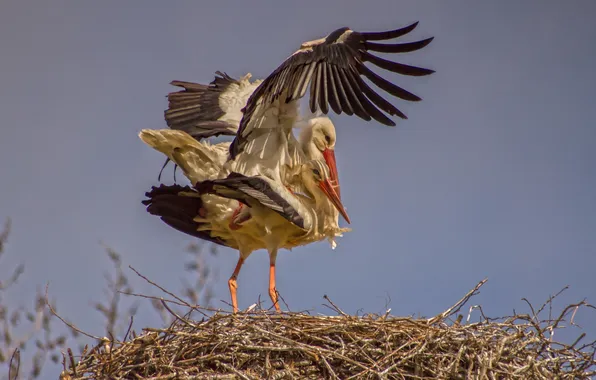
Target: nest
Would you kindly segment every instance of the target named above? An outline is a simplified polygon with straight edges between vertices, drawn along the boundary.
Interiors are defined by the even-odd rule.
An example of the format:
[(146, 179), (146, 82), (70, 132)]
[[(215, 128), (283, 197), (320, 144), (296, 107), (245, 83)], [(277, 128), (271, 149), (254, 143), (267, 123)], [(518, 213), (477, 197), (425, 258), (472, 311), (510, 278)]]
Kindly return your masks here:
[[(594, 355), (596, 343), (580, 344), (584, 333), (572, 345), (553, 342), (553, 332), (561, 327), (571, 314), (570, 324), (580, 306), (593, 307), (583, 302), (566, 307), (557, 319), (539, 320), (538, 316), (545, 306), (530, 315), (517, 315), (496, 320), (483, 317), (480, 322), (469, 323), (457, 312), (482, 284), (480, 284), (446, 312), (429, 319), (402, 318), (385, 315), (349, 316), (327, 300), (338, 316), (315, 316), (304, 313), (273, 314), (264, 310), (241, 312), (236, 315), (214, 310), (200, 322), (180, 316), (168, 308), (176, 318), (166, 329), (145, 328), (143, 334), (121, 342), (105, 340), (81, 357), (76, 365), (73, 356), (60, 378), (129, 379), (402, 379), (587, 379), (596, 374)], [(196, 313), (204, 310), (193, 308)]]

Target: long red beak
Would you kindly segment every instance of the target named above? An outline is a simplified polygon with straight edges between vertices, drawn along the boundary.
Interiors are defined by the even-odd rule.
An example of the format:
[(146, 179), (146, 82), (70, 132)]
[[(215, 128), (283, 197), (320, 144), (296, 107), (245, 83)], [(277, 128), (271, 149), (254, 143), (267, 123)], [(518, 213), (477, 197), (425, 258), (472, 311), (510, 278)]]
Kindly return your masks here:
[(339, 182), (336, 162), (334, 150), (327, 148), (322, 153), (328, 167), (329, 167), (331, 184), (332, 184), (340, 200), (341, 198), (341, 194)]
[(319, 183), (319, 186), (340, 213), (344, 218), (349, 225), (350, 223), (350, 219), (343, 205), (339, 196), (330, 180), (324, 180)]

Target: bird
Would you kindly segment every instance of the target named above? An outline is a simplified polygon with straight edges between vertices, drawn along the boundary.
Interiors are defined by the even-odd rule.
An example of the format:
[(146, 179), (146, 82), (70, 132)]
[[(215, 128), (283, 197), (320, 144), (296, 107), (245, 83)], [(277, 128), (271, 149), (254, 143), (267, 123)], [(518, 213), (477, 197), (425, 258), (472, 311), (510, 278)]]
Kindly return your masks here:
[[(190, 181), (195, 184), (194, 188), (177, 185), (155, 187), (145, 195), (150, 199), (143, 201), (150, 213), (160, 216), (164, 222), (185, 233), (222, 245), (238, 249), (240, 254), (236, 268), (228, 281), (234, 311), (238, 311), (237, 300), (237, 276), (245, 260), (254, 250), (264, 248), (270, 252), (270, 279), (269, 294), (276, 310), (280, 311), (275, 284), (275, 266), (278, 249), (294, 247), (323, 239), (330, 231), (334, 236), (346, 230), (337, 228), (337, 219), (333, 231), (320, 220), (318, 213), (325, 207), (324, 203), (327, 198), (348, 221), (348, 216), (330, 179), (329, 169), (323, 160), (311, 160), (302, 165), (299, 175), (307, 194), (294, 194), (282, 183), (263, 176), (248, 177), (238, 173), (232, 173), (224, 178), (218, 172), (221, 161), (217, 151), (223, 147), (198, 141), (183, 131), (169, 130), (142, 130), (140, 136), (143, 141), (166, 155), (179, 166)], [(249, 208), (238, 208), (237, 202), (241, 202)]]
[[(172, 129), (185, 131), (198, 140), (219, 136), (235, 136), (237, 132), (242, 115), (242, 109), (249, 97), (263, 80), (249, 81), (252, 76), (249, 72), (238, 80), (225, 73), (217, 71), (214, 80), (208, 85), (185, 81), (172, 81), (171, 84), (183, 88), (179, 91), (168, 93), (168, 108), (164, 113), (167, 125)], [(325, 160), (330, 170), (332, 183), (339, 183), (334, 149), (336, 138), (335, 126), (328, 117), (312, 114), (304, 116), (296, 124), (296, 128), (301, 131), (299, 141), (307, 159), (321, 159)], [(170, 160), (167, 158), (158, 177), (159, 181), (164, 168)]]
[[(183, 89), (179, 91), (168, 93), (168, 107), (164, 113), (166, 123), (170, 128), (187, 132), (196, 139), (200, 140), (216, 136), (235, 136), (242, 117), (242, 109), (249, 97), (263, 80), (249, 81), (252, 76), (249, 72), (238, 80), (225, 73), (217, 71), (214, 80), (208, 85), (185, 81), (174, 81), (170, 83)], [(306, 114), (296, 124), (296, 128), (300, 131), (299, 138), (299, 145), (307, 160), (321, 159), (325, 161), (329, 167), (331, 183), (335, 185), (335, 190), (341, 198), (335, 153), (336, 133), (334, 123), (327, 117), (318, 115), (314, 116)], [(337, 245), (334, 232), (337, 227), (338, 210), (327, 202), (324, 202), (326, 212), (320, 216), (326, 220), (329, 232), (328, 240), (333, 249)], [(292, 173), (283, 181), (294, 192), (298, 193), (303, 191), (300, 181), (291, 180)], [(227, 169), (242, 172), (242, 168), (232, 168), (228, 165)], [(162, 170), (169, 161), (167, 157)], [(228, 153), (220, 149), (220, 154)], [(220, 146), (229, 146), (224, 143)], [(162, 177), (160, 172), (158, 180)]]
[[(240, 200), (244, 204), (271, 198), (263, 195), (263, 190), (269, 186), (270, 194), (284, 194), (290, 199), (300, 197), (291, 192), (285, 193), (286, 185), (301, 174), (303, 187), (309, 180), (304, 176), (303, 168), (311, 161), (303, 142), (309, 139), (300, 135), (300, 143), (292, 131), (300, 121), (299, 102), (310, 88), (308, 104), (311, 113), (327, 115), (331, 110), (337, 114), (355, 115), (366, 121), (374, 120), (389, 127), (397, 125), (386, 114), (407, 120), (406, 115), (376, 92), (363, 79), (367, 79), (383, 91), (406, 101), (419, 101), (421, 98), (381, 77), (366, 66), (366, 62), (395, 73), (410, 76), (422, 76), (432, 74), (434, 70), (397, 63), (375, 56), (369, 51), (385, 53), (404, 53), (422, 49), (432, 41), (433, 37), (414, 42), (387, 44), (375, 43), (407, 35), (417, 26), (417, 22), (406, 27), (384, 32), (358, 32), (346, 27), (338, 29), (321, 39), (305, 42), (265, 79), (251, 82), (249, 73), (236, 83), (226, 74), (221, 74), (208, 86), (178, 81), (171, 82), (186, 89), (178, 95), (169, 97), (171, 106), (166, 112), (166, 122), (171, 129), (186, 131), (195, 138), (211, 134), (235, 135), (229, 146), (220, 174), (228, 174), (215, 179), (208, 179), (194, 186), (201, 196), (214, 195), (231, 200)], [(259, 218), (257, 205), (256, 211), (238, 231), (248, 231), (251, 223), (266, 231), (266, 245), (273, 263), (278, 249), (293, 240), (283, 241), (270, 232), (277, 228), (276, 218)], [(317, 149), (310, 149), (310, 155), (319, 153), (323, 156), (329, 177), (334, 176), (329, 183), (333, 189), (332, 180), (339, 184), (335, 165), (328, 163), (330, 153), (324, 154), (331, 143), (326, 141), (327, 145), (315, 145)], [(238, 195), (237, 183), (245, 184), (259, 180), (259, 191), (251, 195), (251, 201)], [(279, 310), (271, 290), (275, 288), (274, 265), (270, 268), (270, 296)], [(247, 216), (240, 206), (234, 211), (241, 220)], [(180, 166), (186, 163), (182, 160), (173, 160)], [(239, 260), (237, 267), (238, 272), (243, 261)], [(315, 121), (311, 127), (314, 132)], [(337, 200), (340, 193), (336, 190)]]
[[(408, 76), (422, 76), (433, 74), (434, 70), (394, 62), (372, 55), (370, 51), (384, 53), (405, 53), (419, 50), (430, 44), (434, 37), (413, 42), (386, 44), (374, 42), (389, 40), (407, 35), (417, 27), (417, 22), (405, 27), (385, 32), (357, 32), (347, 27), (339, 28), (323, 38), (302, 43), (300, 47), (266, 78), (249, 82), (252, 76), (249, 72), (239, 80), (219, 71), (213, 82), (208, 85), (173, 80), (172, 85), (183, 87), (182, 91), (168, 94), (169, 106), (164, 115), (168, 126), (173, 129), (182, 129), (194, 136), (204, 136), (211, 133), (236, 136), (230, 147), (230, 159), (228, 163), (235, 171), (250, 175), (258, 174), (263, 166), (284, 177), (286, 171), (291, 171), (306, 159), (291, 131), (300, 118), (299, 101), (310, 87), (309, 106), (311, 113), (328, 115), (330, 109), (339, 114), (355, 115), (367, 121), (374, 119), (384, 125), (393, 126), (397, 125), (382, 112), (407, 120), (406, 115), (374, 91), (362, 78), (367, 79), (382, 90), (398, 98), (408, 101), (420, 101), (420, 97), (386, 80), (367, 67), (364, 63), (368, 62), (382, 69)], [(337, 182), (337, 167), (330, 156), (325, 158)]]
[(403, 53), (418, 50), (428, 45), (433, 37), (410, 43), (381, 44), (373, 41), (389, 40), (408, 34), (417, 26), (417, 22), (406, 27), (384, 32), (357, 32), (347, 27), (340, 28), (321, 39), (305, 42), (289, 57), (258, 85), (246, 102), (236, 135), (230, 147), (230, 159), (226, 164), (247, 175), (259, 173), (261, 168), (273, 169), (272, 173), (283, 179), (287, 171), (304, 160), (292, 130), (299, 117), (299, 102), (309, 89), (308, 103), (310, 112), (328, 114), (331, 109), (337, 114), (355, 115), (364, 120), (374, 120), (389, 127), (397, 124), (384, 113), (406, 119), (406, 115), (376, 92), (362, 79), (365, 78), (384, 91), (399, 98), (410, 101), (417, 101), (421, 98), (386, 80), (367, 67), (365, 62), (395, 73), (410, 76), (422, 76), (432, 74), (433, 70), (393, 62), (373, 55), (369, 51), (388, 53)]

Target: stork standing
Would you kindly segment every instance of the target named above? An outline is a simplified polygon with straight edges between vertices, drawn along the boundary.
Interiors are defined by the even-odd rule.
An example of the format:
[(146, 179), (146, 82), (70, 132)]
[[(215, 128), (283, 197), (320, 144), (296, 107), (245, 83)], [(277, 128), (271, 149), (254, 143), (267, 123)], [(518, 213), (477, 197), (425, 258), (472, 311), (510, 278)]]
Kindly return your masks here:
[[(405, 115), (366, 84), (363, 77), (390, 94), (407, 101), (419, 101), (419, 97), (386, 80), (366, 67), (364, 63), (368, 62), (380, 68), (404, 75), (419, 76), (431, 74), (432, 70), (397, 63), (372, 55), (369, 51), (388, 53), (403, 53), (421, 49), (431, 42), (432, 38), (408, 43), (380, 44), (373, 41), (387, 40), (403, 36), (417, 27), (415, 23), (407, 27), (386, 32), (370, 33), (360, 33), (347, 28), (338, 29), (322, 39), (306, 42), (263, 81), (249, 83), (249, 76), (243, 78), (247, 83), (242, 99), (227, 104), (242, 104), (247, 97), (233, 142), (229, 147), (229, 157), (224, 164), (224, 172), (237, 173), (226, 178), (209, 181), (198, 189), (205, 194), (216, 194), (223, 198), (236, 199), (247, 205), (258, 208), (261, 201), (263, 192), (239, 195), (236, 181), (243, 185), (255, 178), (268, 183), (273, 194), (282, 194), (286, 183), (300, 171), (307, 161), (306, 154), (291, 131), (298, 119), (298, 102), (310, 87), (309, 107), (312, 113), (321, 112), (326, 115), (331, 108), (337, 114), (355, 115), (365, 120), (375, 120), (390, 127), (396, 125), (385, 113), (405, 119)], [(226, 118), (224, 90), (213, 106), (196, 103), (205, 88), (200, 88), (196, 95), (195, 103), (181, 101), (173, 108), (170, 96), (170, 109), (165, 113), (170, 128), (187, 130), (192, 135), (203, 133), (207, 130), (229, 134), (236, 130), (235, 123), (238, 118)], [(275, 219), (259, 215), (257, 210), (250, 220), (266, 232), (265, 239), (270, 256), (270, 294), (275, 306), (279, 310), (275, 294), (275, 261), (278, 247), (283, 246)], [(193, 86), (202, 86), (185, 82), (173, 82), (184, 87), (187, 92), (193, 92)], [(213, 114), (205, 118), (203, 110), (219, 108), (223, 115)], [(329, 176), (337, 183), (337, 173), (335, 165), (326, 163), (331, 169)], [(328, 162), (329, 156), (324, 153), (330, 143), (316, 148)], [(233, 276), (234, 281), (243, 262), (242, 254)], [(282, 208), (285, 220), (291, 214)], [(219, 87), (216, 79), (214, 87)], [(227, 81), (225, 74), (221, 77)]]
[[(245, 260), (254, 250), (264, 248), (268, 250), (274, 263), (279, 248), (291, 248), (327, 237), (339, 235), (346, 230), (338, 228), (336, 215), (335, 224), (329, 225), (328, 221), (320, 216), (321, 210), (326, 210), (324, 203), (330, 201), (345, 218), (349, 218), (331, 181), (328, 168), (324, 161), (316, 160), (307, 162), (301, 166), (299, 177), (293, 180), (302, 182), (305, 189), (305, 195), (292, 193), (283, 183), (275, 181), (266, 176), (245, 176), (238, 173), (225, 174), (221, 152), (226, 147), (226, 143), (213, 145), (195, 139), (183, 131), (169, 130), (142, 130), (140, 136), (143, 141), (164, 154), (181, 168), (187, 178), (196, 186), (200, 193), (188, 187), (184, 188), (177, 186), (155, 188), (146, 195), (150, 198), (145, 202), (150, 213), (161, 216), (166, 223), (177, 229), (190, 234), (216, 243), (238, 249), (240, 253), (238, 264), (229, 281), (233, 307), (237, 311), (237, 276)], [(279, 311), (275, 288), (275, 266), (271, 265), (270, 297)], [(238, 202), (245, 204), (249, 208), (238, 208)]]

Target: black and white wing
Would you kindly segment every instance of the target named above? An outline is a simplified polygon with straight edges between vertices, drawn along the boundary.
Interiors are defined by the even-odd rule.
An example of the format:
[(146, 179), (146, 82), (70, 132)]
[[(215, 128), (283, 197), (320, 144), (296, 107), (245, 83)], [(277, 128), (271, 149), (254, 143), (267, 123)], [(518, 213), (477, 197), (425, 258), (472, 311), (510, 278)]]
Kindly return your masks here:
[(237, 249), (238, 247), (233, 239), (227, 240), (217, 236), (213, 236), (207, 228), (209, 224), (196, 221), (196, 216), (200, 214), (200, 210), (203, 205), (202, 200), (197, 192), (193, 189), (187, 186), (183, 187), (179, 185), (161, 185), (158, 187), (153, 186), (151, 190), (145, 194), (148, 199), (142, 201), (149, 213), (160, 217), (162, 221), (179, 231), (198, 238), (220, 245)]
[(295, 198), (291, 200), (284, 198), (276, 188), (275, 183), (260, 176), (254, 176), (250, 177), (237, 173), (231, 173), (227, 178), (205, 181), (196, 184), (195, 186), (199, 193), (204, 194), (213, 194), (230, 199), (234, 199), (250, 207), (258, 204), (275, 212), (293, 224), (302, 229), (305, 229), (305, 221), (293, 203), (298, 202)]
[(408, 76), (422, 76), (432, 74), (433, 70), (398, 63), (375, 56), (370, 51), (384, 53), (406, 53), (421, 49), (430, 43), (433, 37), (413, 42), (386, 44), (374, 42), (393, 39), (406, 35), (417, 26), (417, 22), (409, 26), (386, 32), (356, 32), (346, 27), (336, 30), (323, 39), (303, 43), (300, 49), (287, 59), (261, 83), (249, 98), (235, 139), (230, 148), (231, 157), (235, 158), (239, 153), (248, 149), (256, 152), (263, 151), (268, 148), (250, 141), (258, 138), (266, 131), (259, 131), (260, 127), (271, 128), (271, 124), (261, 119), (272, 116), (266, 112), (269, 105), (281, 99), (286, 104), (299, 100), (310, 87), (309, 107), (312, 113), (319, 111), (326, 115), (331, 110), (338, 114), (344, 113), (357, 116), (368, 121), (373, 119), (385, 125), (392, 126), (396, 125), (386, 114), (406, 119), (406, 115), (376, 92), (362, 79), (365, 78), (384, 91), (398, 98), (409, 101), (419, 101), (421, 98), (381, 77), (364, 64), (368, 62), (382, 69)]
[(182, 130), (199, 140), (205, 138), (221, 135), (235, 135), (242, 117), (242, 110), (250, 96), (261, 82), (261, 80), (250, 82), (251, 75), (247, 74), (240, 79), (235, 79), (225, 73), (217, 71), (215, 78), (209, 85), (183, 81), (172, 81), (171, 84), (182, 88), (182, 90), (168, 94), (168, 108), (164, 113), (167, 125), (172, 129)]
[[(208, 85), (185, 81), (171, 81), (172, 85), (183, 88), (179, 91), (168, 93), (168, 108), (164, 113), (166, 123), (171, 129), (184, 131), (199, 141), (205, 139), (222, 135), (227, 136), (235, 136), (242, 116), (242, 111), (249, 97), (262, 81), (258, 80), (250, 82), (251, 74), (247, 74), (240, 79), (236, 79), (217, 70), (214, 80)], [(162, 167), (158, 176), (158, 181), (161, 180), (161, 174), (170, 160), (168, 157)], [(174, 170), (174, 180), (176, 179)]]

